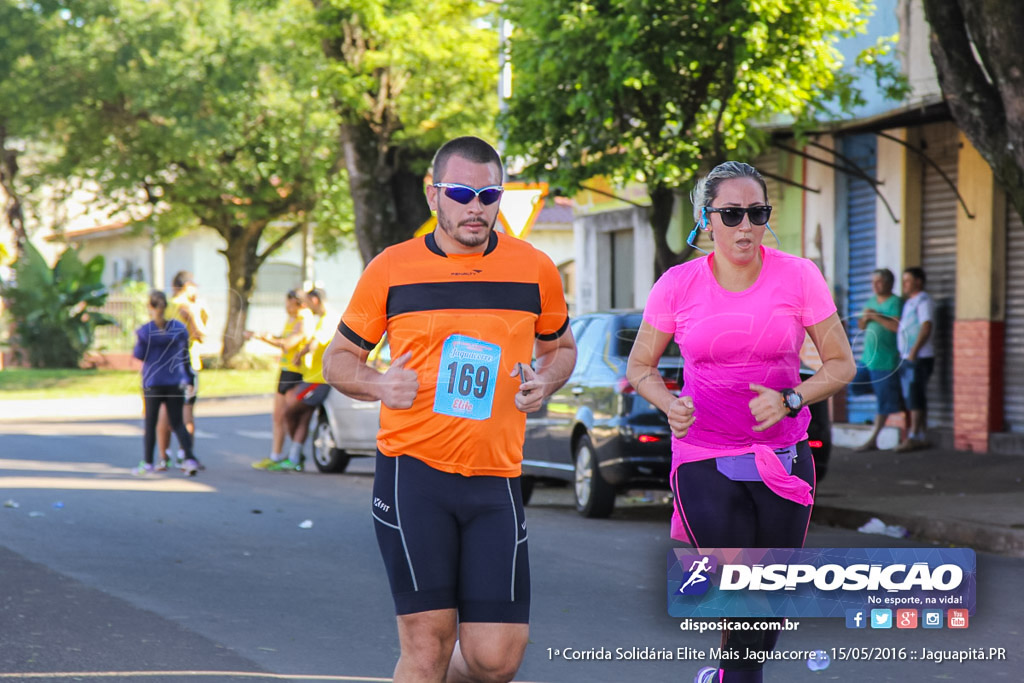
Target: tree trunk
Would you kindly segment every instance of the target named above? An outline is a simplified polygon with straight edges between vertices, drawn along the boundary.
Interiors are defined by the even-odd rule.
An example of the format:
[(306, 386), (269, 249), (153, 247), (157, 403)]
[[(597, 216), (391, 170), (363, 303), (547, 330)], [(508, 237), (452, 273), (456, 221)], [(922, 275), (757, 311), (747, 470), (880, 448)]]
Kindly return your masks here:
[(229, 368), (233, 358), (241, 349), (245, 341), (244, 337), (250, 301), (255, 288), (255, 277), (259, 264), (257, 253), (258, 240), (247, 240), (243, 230), (232, 230), (226, 247), (222, 252), (226, 258), (228, 266), (228, 315), (223, 338), (222, 363)]
[(678, 253), (674, 252), (668, 243), (667, 236), (671, 221), (675, 200), (675, 190), (662, 186), (657, 186), (649, 190), (652, 203), (651, 214), (651, 226), (654, 234), (655, 248), (655, 278), (660, 277), (666, 270), (686, 260), (693, 250), (689, 245), (684, 245), (683, 250)]
[(1024, 217), (1024, 43), (1020, 39), (1020, 27), (1024, 25), (1024, 3), (999, 0), (924, 0), (923, 5), (931, 30), (931, 51), (943, 93), (956, 123), (990, 166), (996, 179), (1019, 214)]
[(341, 138), (354, 210), (355, 230), (359, 249), (364, 265), (387, 247), (412, 237), (414, 233), (431, 215), (423, 193), (422, 175), (412, 172), (397, 149), (380, 146), (372, 130), (366, 124), (343, 124)]
[(18, 160), (18, 151), (6, 149), (7, 132), (6, 127), (0, 124), (0, 185), (3, 189), (7, 198), (4, 210), (5, 217), (14, 234), (16, 249), (19, 257), (23, 251), (25, 243), (28, 239), (24, 224), (24, 215), (21, 201), (14, 184), (19, 169)]

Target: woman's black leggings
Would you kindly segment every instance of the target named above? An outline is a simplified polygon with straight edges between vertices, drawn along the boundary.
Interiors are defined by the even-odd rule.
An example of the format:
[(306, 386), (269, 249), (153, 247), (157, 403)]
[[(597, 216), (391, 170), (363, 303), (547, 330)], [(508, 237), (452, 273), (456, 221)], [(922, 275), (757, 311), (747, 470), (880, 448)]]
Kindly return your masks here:
[[(673, 476), (671, 483), (677, 508), (692, 543), (696, 548), (803, 548), (812, 509), (780, 497), (761, 482), (734, 481), (719, 472), (714, 458), (680, 465)], [(769, 651), (774, 649), (779, 634), (777, 630), (734, 630), (722, 632), (722, 650), (733, 655), (720, 661), (721, 683), (761, 683), (763, 664), (742, 656), (748, 651)], [(813, 458), (809, 445), (805, 441), (798, 444), (792, 472), (812, 486), (816, 485)], [(759, 624), (765, 620), (747, 619), (729, 619), (733, 622)]]
[(156, 428), (160, 405), (165, 404), (169, 421), (172, 429), (178, 438), (186, 458), (196, 460), (193, 450), (192, 437), (185, 426), (183, 419), (184, 390), (177, 386), (153, 386), (144, 388), (145, 424), (144, 447), (144, 461), (148, 464), (153, 464), (154, 460), (153, 454), (156, 442)]

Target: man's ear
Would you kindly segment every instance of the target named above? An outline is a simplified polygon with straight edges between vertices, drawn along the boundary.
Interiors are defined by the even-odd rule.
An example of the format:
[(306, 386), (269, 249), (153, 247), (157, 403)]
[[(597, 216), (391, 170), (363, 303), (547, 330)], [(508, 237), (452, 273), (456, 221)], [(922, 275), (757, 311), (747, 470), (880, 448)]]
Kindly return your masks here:
[(425, 191), (426, 197), (430, 210), (436, 212), (437, 210), (438, 189), (431, 184), (426, 186)]

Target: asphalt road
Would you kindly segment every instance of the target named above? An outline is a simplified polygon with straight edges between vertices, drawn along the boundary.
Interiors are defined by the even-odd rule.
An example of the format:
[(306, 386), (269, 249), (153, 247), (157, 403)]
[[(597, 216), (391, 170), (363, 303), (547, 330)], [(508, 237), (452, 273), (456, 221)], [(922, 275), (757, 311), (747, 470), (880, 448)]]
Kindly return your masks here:
[[(141, 421), (0, 424), (0, 498), (12, 506), (0, 508), (0, 681), (234, 681), (279, 680), (362, 681), (389, 680), (398, 652), (391, 602), (369, 515), (372, 460), (356, 459), (346, 475), (265, 473), (248, 467), (269, 449), (269, 416), (256, 414), (199, 418), (198, 452), (208, 469), (192, 480), (176, 474), (138, 479), (128, 473), (141, 453)], [(573, 683), (587, 681), (690, 681), (707, 662), (695, 658), (595, 660), (565, 659), (563, 653), (622, 652), (704, 651), (718, 644), (718, 634), (680, 631), (681, 620), (666, 616), (665, 586), (666, 554), (676, 544), (667, 537), (669, 506), (632, 500), (607, 520), (583, 520), (572, 510), (569, 490), (539, 488), (528, 510), (533, 587), (531, 643), (517, 680)], [(783, 634), (779, 649), (788, 652), (868, 647), (907, 648), (907, 652), (1008, 648), (1005, 661), (934, 662), (834, 660), (825, 671), (810, 671), (804, 657), (769, 664), (766, 681), (844, 681), (1021, 680), (1019, 597), (1024, 591), (1023, 560), (980, 554), (978, 608), (967, 630), (852, 631), (839, 619), (802, 619), (797, 631)], [(808, 547), (915, 545), (846, 530), (812, 527)]]

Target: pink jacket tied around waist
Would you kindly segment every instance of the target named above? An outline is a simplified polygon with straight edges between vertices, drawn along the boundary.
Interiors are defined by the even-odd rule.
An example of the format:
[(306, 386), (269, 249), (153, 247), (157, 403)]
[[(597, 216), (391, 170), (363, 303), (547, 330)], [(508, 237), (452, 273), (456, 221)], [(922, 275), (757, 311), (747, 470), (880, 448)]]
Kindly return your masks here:
[[(676, 478), (676, 471), (681, 464), (713, 458), (744, 455), (753, 452), (758, 473), (767, 487), (779, 496), (805, 506), (812, 505), (811, 485), (796, 475), (787, 473), (772, 447), (764, 444), (754, 444), (743, 448), (723, 449), (700, 449), (700, 454), (696, 453), (697, 449), (688, 445), (685, 456), (673, 448), (672, 477)], [(674, 506), (671, 524), (671, 537), (677, 540), (690, 541), (679, 512), (679, 506)]]

